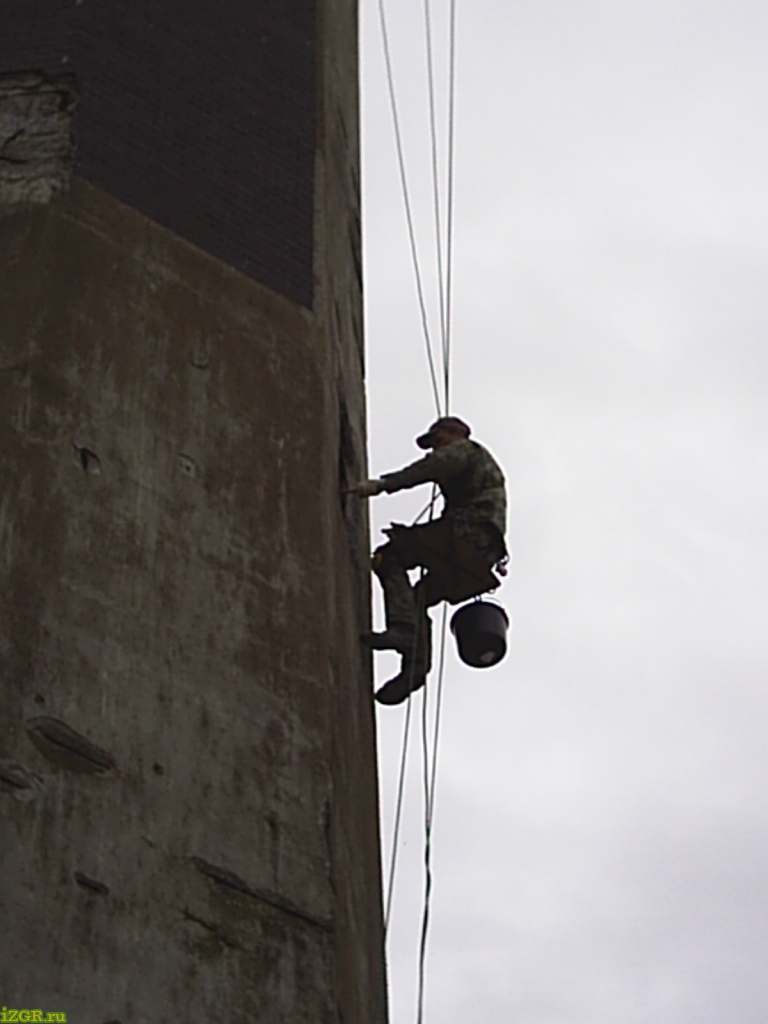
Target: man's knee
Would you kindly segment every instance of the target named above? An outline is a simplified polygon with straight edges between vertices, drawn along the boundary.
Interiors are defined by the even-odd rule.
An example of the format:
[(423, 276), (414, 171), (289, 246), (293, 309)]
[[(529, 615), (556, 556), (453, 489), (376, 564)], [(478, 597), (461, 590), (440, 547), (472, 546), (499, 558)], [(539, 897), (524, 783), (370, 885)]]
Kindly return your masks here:
[(384, 578), (392, 574), (392, 572), (402, 571), (403, 567), (398, 556), (394, 545), (390, 541), (375, 550), (372, 557), (371, 563), (372, 571), (380, 578)]
[(414, 587), (418, 603), (426, 610), (440, 603), (447, 598), (447, 589), (440, 573), (434, 571), (426, 574)]

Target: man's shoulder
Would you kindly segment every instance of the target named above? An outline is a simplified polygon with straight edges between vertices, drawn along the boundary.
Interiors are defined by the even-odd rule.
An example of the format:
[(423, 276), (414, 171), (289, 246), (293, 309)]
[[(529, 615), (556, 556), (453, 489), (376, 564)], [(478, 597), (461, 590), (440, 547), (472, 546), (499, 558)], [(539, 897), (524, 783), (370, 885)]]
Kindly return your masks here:
[(478, 442), (467, 438), (461, 438), (441, 448), (434, 450), (424, 461), (445, 473), (452, 475), (466, 472), (479, 473), (492, 473), (500, 476), (503, 482), (503, 473), (496, 460), (486, 448)]
[(479, 460), (489, 460), (495, 464), (496, 461), (487, 448), (479, 442), (469, 439), (463, 439), (461, 443), (467, 446), (467, 450), (470, 457)]
[(427, 457), (430, 462), (458, 467), (469, 465), (477, 456), (476, 451), (479, 446), (468, 439), (462, 438), (442, 447), (434, 449)]
[(498, 462), (488, 449), (478, 442), (467, 440), (465, 443), (473, 446), (473, 451), (470, 457), (471, 461), (478, 466), (482, 466), (487, 470), (500, 476), (502, 480), (504, 476), (503, 472)]
[(442, 448), (435, 450), (435, 454), (444, 453), (454, 455), (470, 456), (475, 453), (478, 449), (482, 450), (482, 446), (478, 443), (468, 438), (459, 438)]

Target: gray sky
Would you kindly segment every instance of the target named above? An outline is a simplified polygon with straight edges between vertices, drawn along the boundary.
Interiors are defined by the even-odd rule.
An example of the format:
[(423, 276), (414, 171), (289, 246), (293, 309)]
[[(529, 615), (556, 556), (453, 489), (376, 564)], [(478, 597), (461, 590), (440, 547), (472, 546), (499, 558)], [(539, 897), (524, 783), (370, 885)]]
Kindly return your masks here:
[[(442, 1024), (764, 1024), (768, 1005), (768, 821), (765, 762), (768, 589), (766, 410), (768, 271), (768, 5), (756, 2), (459, 0), (454, 412), (466, 418), (508, 472), (512, 571), (499, 596), (515, 620), (508, 657), (497, 669), (479, 673), (460, 665), (450, 640), (434, 837), (434, 892), (425, 1019)], [(374, 0), (363, 0), (364, 208), (371, 470), (375, 475), (417, 458), (413, 437), (434, 417), (405, 234)], [(421, 805), (418, 747), (413, 745), (389, 951), (392, 1024), (415, 1020), (415, 977), (421, 906)], [(421, 4), (388, 0), (398, 89), (425, 265), (433, 266)], [(389, 843), (403, 710), (378, 711), (384, 838)], [(393, 518), (409, 522), (428, 499), (423, 490), (371, 501), (374, 535)], [(443, 60), (446, 0), (434, 3), (436, 44)], [(377, 655), (379, 682), (396, 669), (392, 655)]]

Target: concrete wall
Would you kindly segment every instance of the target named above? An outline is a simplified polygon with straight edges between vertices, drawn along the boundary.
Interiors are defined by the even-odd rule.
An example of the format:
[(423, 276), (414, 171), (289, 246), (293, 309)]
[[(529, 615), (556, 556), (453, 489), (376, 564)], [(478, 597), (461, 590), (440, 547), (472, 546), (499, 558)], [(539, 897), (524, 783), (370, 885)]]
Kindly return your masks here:
[(369, 661), (356, 639), (368, 620), (368, 538), (361, 503), (339, 497), (339, 486), (366, 473), (360, 267), (355, 3), (324, 0), (317, 12), (318, 131), (314, 177), (312, 308), (272, 290), (76, 175), (41, 201), (0, 202), (0, 824), (0, 1002), (61, 1012), (77, 1023), (202, 1021), (366, 1024), (385, 1021), (374, 733)]

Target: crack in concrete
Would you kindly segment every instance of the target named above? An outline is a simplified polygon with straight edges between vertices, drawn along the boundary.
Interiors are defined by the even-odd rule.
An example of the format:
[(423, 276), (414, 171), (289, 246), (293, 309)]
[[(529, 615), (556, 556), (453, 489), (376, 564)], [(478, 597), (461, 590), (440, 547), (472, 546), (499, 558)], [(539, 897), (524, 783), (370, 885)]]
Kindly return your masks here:
[(298, 907), (290, 901), (279, 895), (266, 890), (251, 887), (241, 878), (229, 869), (211, 864), (201, 858), (194, 856), (191, 859), (196, 869), (220, 885), (237, 891), (266, 904), (279, 911), (325, 931), (333, 931), (334, 925), (332, 920), (320, 918)]
[(42, 716), (28, 720), (26, 727), (30, 739), (42, 754), (58, 766), (75, 772), (104, 774), (116, 768), (116, 761), (109, 752), (99, 747), (58, 719)]
[(186, 908), (181, 908), (182, 915), (188, 920), (197, 924), (215, 936), (223, 945), (236, 950), (242, 951), (243, 947), (235, 941), (229, 938), (223, 930), (217, 925), (207, 921), (193, 914)]
[(109, 887), (102, 883), (90, 878), (81, 872), (77, 871), (74, 874), (75, 882), (81, 887), (97, 895), (109, 895), (110, 891)]

